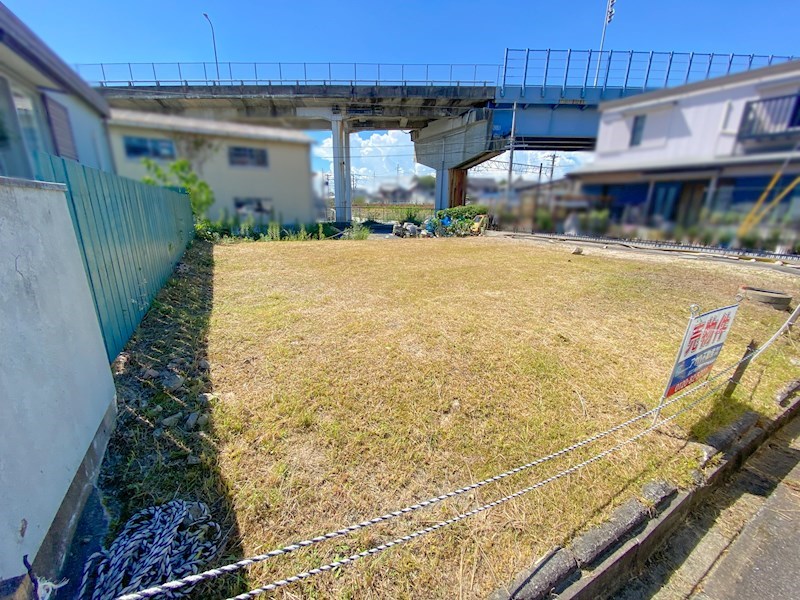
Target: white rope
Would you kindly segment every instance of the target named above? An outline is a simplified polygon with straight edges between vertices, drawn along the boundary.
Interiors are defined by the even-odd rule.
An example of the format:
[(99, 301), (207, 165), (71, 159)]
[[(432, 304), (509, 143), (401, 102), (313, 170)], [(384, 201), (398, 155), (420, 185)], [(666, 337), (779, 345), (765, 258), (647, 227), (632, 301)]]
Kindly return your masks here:
[[(463, 494), (558, 458), (606, 437), (643, 419), (677, 402), (688, 395), (693, 394), (717, 380), (746, 360), (754, 360), (773, 343), (789, 328), (792, 318), (791, 316), (768, 341), (752, 354), (746, 356), (699, 384), (664, 403), (615, 426), (548, 455), (494, 476), (447, 493), (359, 523), (312, 538), (301, 541), (258, 555), (194, 575), (190, 575), (139, 591), (120, 596), (117, 600), (142, 600), (240, 570), (248, 566), (325, 541), (346, 535), (373, 525), (384, 522)], [(660, 421), (625, 443), (629, 443), (649, 431), (672, 419), (708, 396), (706, 394), (686, 408), (667, 419)], [(329, 568), (321, 567), (302, 577), (294, 576), (303, 579), (314, 574), (341, 566), (337, 564)], [(521, 493), (526, 493), (555, 479), (550, 479)], [(589, 462), (595, 462), (610, 452), (606, 451)], [(397, 539), (405, 541), (424, 534), (419, 534)], [(339, 562), (346, 564), (357, 559), (350, 557)], [(389, 542), (387, 548), (402, 542)], [(286, 582), (291, 583), (300, 579), (291, 579)], [(439, 524), (433, 531), (445, 525)], [(714, 387), (711, 391), (718, 389), (720, 385)], [(508, 501), (504, 498), (500, 503)], [(353, 556), (361, 558), (361, 554)], [(800, 310), (800, 305), (794, 312)]]
[(584, 461), (566, 469), (552, 476), (495, 501), (436, 524), (422, 529), (353, 555), (295, 575), (246, 592), (228, 600), (248, 600), (259, 595), (334, 569), (351, 564), (360, 559), (377, 554), (392, 547), (400, 545), (418, 538), (502, 504), (535, 490), (577, 471), (619, 450), (694, 407), (727, 383), (722, 382), (695, 401), (672, 415), (647, 428), (634, 436)]
[[(174, 500), (159, 506), (146, 508), (132, 516), (109, 548), (93, 554), (85, 565), (78, 598), (82, 600), (107, 600), (157, 582), (185, 576), (196, 572), (216, 555), (220, 532), (219, 526), (211, 520), (209, 508), (203, 503)], [(180, 591), (165, 591), (167, 597), (174, 598), (189, 592), (188, 588)]]
[[(660, 407), (655, 407), (611, 428), (550, 454), (497, 475), (452, 491), (380, 516), (311, 538), (278, 548), (266, 553), (246, 558), (230, 564), (216, 568), (122, 596), (118, 600), (141, 600), (156, 596), (167, 591), (173, 591), (185, 586), (194, 585), (202, 581), (240, 570), (248, 566), (325, 541), (350, 534), (356, 531), (399, 517), (501, 480), (513, 475), (553, 460), (602, 439), (655, 413)], [(661, 406), (662, 409), (701, 389), (739, 365), (738, 361), (695, 387), (672, 398)]]

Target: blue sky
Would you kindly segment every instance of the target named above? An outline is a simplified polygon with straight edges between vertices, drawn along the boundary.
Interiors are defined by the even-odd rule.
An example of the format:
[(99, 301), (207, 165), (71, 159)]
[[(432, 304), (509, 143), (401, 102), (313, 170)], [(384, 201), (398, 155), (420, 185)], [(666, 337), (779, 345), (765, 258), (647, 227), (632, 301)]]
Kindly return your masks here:
[[(321, 1), (161, 0), (114, 1), (102, 0), (6, 0), (5, 4), (69, 64), (93, 62), (213, 61), (210, 29), (201, 13), (208, 12), (214, 22), (220, 61), (273, 62), (502, 63), (504, 48), (598, 48), (606, 0), (573, 0), (569, 2), (549, 2), (526, 0), (441, 2), (437, 0), (392, 2)], [(774, 54), (800, 54), (797, 30), (800, 19), (800, 0), (616, 0), (616, 15), (608, 30), (605, 49)], [(395, 132), (354, 135), (354, 153), (380, 157), (355, 160), (355, 170), (374, 182), (401, 173), (424, 172), (413, 164), (413, 148), (405, 135)], [(328, 170), (326, 132), (315, 132), (314, 170)], [(537, 164), (540, 156), (520, 156), (523, 161)], [(580, 158), (565, 156), (560, 162), (565, 166)]]

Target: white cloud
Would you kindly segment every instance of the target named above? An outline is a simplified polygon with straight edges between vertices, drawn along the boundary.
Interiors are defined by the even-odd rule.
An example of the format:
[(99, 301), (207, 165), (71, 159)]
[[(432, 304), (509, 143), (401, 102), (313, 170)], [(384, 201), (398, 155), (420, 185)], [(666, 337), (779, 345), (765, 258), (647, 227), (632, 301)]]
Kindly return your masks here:
[[(350, 139), (351, 151), (351, 172), (355, 177), (358, 186), (373, 190), (377, 189), (381, 183), (397, 181), (398, 177), (406, 185), (414, 175), (433, 174), (434, 170), (414, 162), (414, 146), (408, 134), (401, 131), (393, 131), (352, 134)], [(313, 149), (314, 155), (328, 161), (328, 173), (333, 173), (332, 164), (333, 156), (332, 137), (329, 136)]]
[[(414, 145), (408, 134), (401, 131), (393, 131), (352, 134), (350, 139), (351, 149), (351, 172), (355, 177), (357, 186), (373, 191), (383, 183), (399, 181), (404, 184), (408, 184), (414, 175), (434, 174), (435, 170), (414, 162)], [(548, 177), (552, 151), (517, 151), (514, 155), (514, 165), (526, 165), (532, 172), (541, 164), (545, 165), (544, 175)], [(556, 159), (555, 178), (560, 178), (568, 171), (591, 160), (591, 153), (581, 152), (559, 152)], [(332, 137), (328, 136), (313, 148), (314, 155), (328, 162), (327, 172), (333, 175), (332, 162), (333, 158)], [(489, 165), (481, 170), (480, 176), (488, 176), (503, 180), (507, 175), (507, 167)], [(537, 175), (533, 173), (523, 173), (521, 167), (515, 170), (515, 178), (520, 176), (527, 179), (535, 179)], [(497, 161), (508, 161), (508, 152), (497, 157)]]

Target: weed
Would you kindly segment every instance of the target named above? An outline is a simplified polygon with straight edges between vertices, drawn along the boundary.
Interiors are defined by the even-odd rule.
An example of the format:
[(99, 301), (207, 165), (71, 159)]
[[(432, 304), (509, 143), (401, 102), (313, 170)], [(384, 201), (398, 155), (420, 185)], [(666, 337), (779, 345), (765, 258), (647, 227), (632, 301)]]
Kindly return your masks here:
[(354, 240), (365, 240), (369, 238), (371, 231), (368, 227), (362, 224), (357, 222), (353, 222), (349, 228), (345, 230), (343, 237)]

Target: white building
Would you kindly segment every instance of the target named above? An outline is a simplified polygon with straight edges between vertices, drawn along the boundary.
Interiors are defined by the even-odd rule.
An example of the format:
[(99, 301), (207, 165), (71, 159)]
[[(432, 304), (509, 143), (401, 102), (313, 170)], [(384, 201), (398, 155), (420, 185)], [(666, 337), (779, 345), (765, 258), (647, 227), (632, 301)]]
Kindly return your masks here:
[(105, 124), (109, 109), (104, 99), (87, 84), (10, 11), (0, 2), (0, 176), (31, 178), (35, 172), (32, 155), (35, 150), (76, 160), (88, 166), (113, 172), (113, 164)]
[[(749, 212), (781, 166), (788, 160), (783, 176), (774, 187), (773, 195), (787, 189), (800, 171), (800, 60), (604, 103), (599, 106), (601, 117), (594, 161), (568, 174), (581, 180), (584, 192), (610, 206), (613, 220), (652, 226), (694, 226), (700, 219), (722, 215), (742, 217)], [(800, 186), (790, 191), (764, 221), (774, 226), (792, 219), (800, 205)]]
[(256, 222), (311, 223), (322, 217), (312, 191), (311, 159), (310, 154), (311, 138), (302, 132), (285, 129), (170, 115), (114, 109), (109, 124), (111, 143), (118, 174), (140, 180), (147, 173), (142, 159), (149, 158), (165, 166), (179, 158), (187, 158), (199, 176), (209, 184), (215, 194), (215, 201), (206, 215), (213, 220), (252, 217)]

